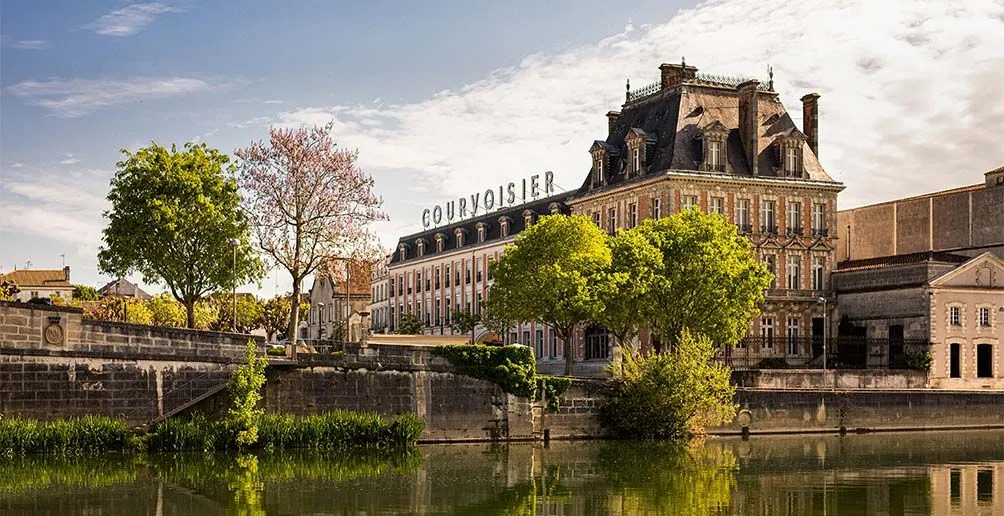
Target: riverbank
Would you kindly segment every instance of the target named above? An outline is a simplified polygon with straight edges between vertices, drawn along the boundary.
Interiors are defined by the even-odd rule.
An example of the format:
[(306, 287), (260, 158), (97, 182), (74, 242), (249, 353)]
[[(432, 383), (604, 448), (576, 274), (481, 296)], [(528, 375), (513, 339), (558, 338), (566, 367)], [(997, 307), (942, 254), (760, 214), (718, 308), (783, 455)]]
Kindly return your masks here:
[(229, 418), (211, 420), (200, 414), (190, 418), (175, 418), (154, 425), (146, 431), (130, 428), (124, 419), (96, 416), (48, 421), (18, 418), (0, 418), (0, 455), (9, 457), (36, 454), (79, 455), (106, 452), (159, 452), (288, 449), (401, 448), (415, 445), (424, 428), (423, 422), (412, 414), (403, 414), (391, 417), (377, 414), (345, 411), (333, 411), (301, 417), (284, 414), (267, 414), (258, 421), (258, 442), (239, 447), (237, 437), (241, 426)]

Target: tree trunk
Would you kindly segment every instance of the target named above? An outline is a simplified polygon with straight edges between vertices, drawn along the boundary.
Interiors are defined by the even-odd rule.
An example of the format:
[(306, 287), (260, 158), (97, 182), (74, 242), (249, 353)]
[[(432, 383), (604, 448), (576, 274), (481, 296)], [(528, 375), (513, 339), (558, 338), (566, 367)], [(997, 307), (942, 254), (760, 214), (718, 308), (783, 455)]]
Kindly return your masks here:
[(564, 376), (572, 376), (573, 363), (571, 335), (571, 331), (563, 332), (562, 336), (565, 359), (565, 363)]
[(299, 312), (300, 284), (300, 280), (294, 277), (291, 301), (291, 312), (289, 320), (289, 325), (287, 331), (287, 337), (292, 344), (291, 354), (291, 358), (296, 358), (296, 349), (298, 336)]
[(196, 329), (194, 309), (195, 311), (195, 301), (186, 301), (184, 304), (186, 311), (186, 315), (187, 327), (190, 329)]

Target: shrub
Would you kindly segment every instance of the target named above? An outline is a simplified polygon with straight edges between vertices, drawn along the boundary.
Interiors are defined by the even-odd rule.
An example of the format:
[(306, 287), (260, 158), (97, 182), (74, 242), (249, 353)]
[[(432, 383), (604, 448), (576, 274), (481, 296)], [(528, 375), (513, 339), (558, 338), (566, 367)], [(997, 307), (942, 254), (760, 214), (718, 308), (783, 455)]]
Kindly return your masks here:
[(933, 363), (933, 357), (930, 352), (907, 351), (904, 355), (903, 358), (906, 368), (911, 369), (925, 371), (929, 371)]
[(571, 382), (570, 378), (549, 376), (537, 376), (537, 395), (536, 400), (544, 402), (547, 408), (556, 409), (558, 408), (560, 397), (571, 386)]
[(499, 386), (504, 392), (526, 398), (533, 398), (537, 385), (535, 363), (531, 349), (526, 346), (511, 345), (507, 346), (459, 345), (434, 346), (431, 353), (445, 358), (452, 364), (458, 374), (489, 381)]
[(625, 353), (623, 368), (610, 384), (608, 395), (601, 406), (599, 419), (614, 437), (640, 439), (686, 439), (697, 433), (703, 433), (706, 427), (729, 421), (734, 417), (736, 409), (733, 399), (735, 388), (730, 383), (730, 371), (728, 367), (714, 362), (715, 348), (709, 339), (703, 336), (693, 336), (687, 331), (683, 331), (672, 352), (663, 354), (645, 354)]
[(257, 347), (254, 340), (249, 340), (246, 347), (245, 355), (246, 363), (238, 367), (231, 376), (228, 388), (234, 407), (229, 411), (229, 417), (239, 427), (237, 442), (240, 447), (253, 445), (257, 441), (258, 423), (264, 413), (264, 409), (256, 408), (262, 397), (261, 390), (266, 383), (265, 370), (268, 364), (266, 357), (257, 357)]
[(125, 451), (137, 447), (137, 442), (124, 420), (100, 416), (85, 416), (80, 418), (48, 421), (18, 418), (0, 418), (0, 454), (8, 456), (17, 456), (36, 453), (67, 454), (71, 455), (109, 451)]

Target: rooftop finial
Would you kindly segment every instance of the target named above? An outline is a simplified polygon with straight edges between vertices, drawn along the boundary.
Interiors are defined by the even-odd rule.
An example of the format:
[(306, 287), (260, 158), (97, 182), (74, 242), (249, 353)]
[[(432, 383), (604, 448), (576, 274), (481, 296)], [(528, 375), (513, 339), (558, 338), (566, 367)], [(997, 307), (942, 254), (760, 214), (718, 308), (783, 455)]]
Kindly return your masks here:
[(682, 56), (684, 57), (681, 57), (681, 65), (684, 69), (686, 66), (685, 56)]
[(626, 101), (630, 100), (630, 81), (629, 77), (627, 78), (626, 79), (626, 91), (625, 95), (626, 97)]
[(769, 92), (774, 90), (773, 79), (773, 70), (772, 66), (768, 65), (768, 71), (769, 79), (768, 88)]

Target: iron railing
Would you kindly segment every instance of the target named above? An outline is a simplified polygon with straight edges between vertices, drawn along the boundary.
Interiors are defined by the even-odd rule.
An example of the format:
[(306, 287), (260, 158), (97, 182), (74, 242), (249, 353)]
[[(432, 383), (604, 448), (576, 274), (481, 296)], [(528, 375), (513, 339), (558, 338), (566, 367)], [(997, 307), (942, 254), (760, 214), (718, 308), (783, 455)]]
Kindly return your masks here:
[[(824, 339), (820, 336), (802, 337), (790, 337), (782, 336), (766, 337), (748, 336), (740, 341), (734, 348), (724, 350), (718, 358), (735, 369), (823, 368)], [(915, 366), (910, 360), (910, 356), (930, 351), (930, 341), (920, 339), (893, 340), (889, 339), (872, 339), (861, 337), (832, 337), (826, 339), (826, 368), (831, 369), (909, 369)]]
[(812, 229), (812, 236), (815, 237), (824, 237), (828, 236), (828, 229), (826, 228), (816, 228)]
[(627, 92), (627, 101), (633, 101), (654, 94), (661, 90), (661, 81), (659, 82), (655, 82)]

